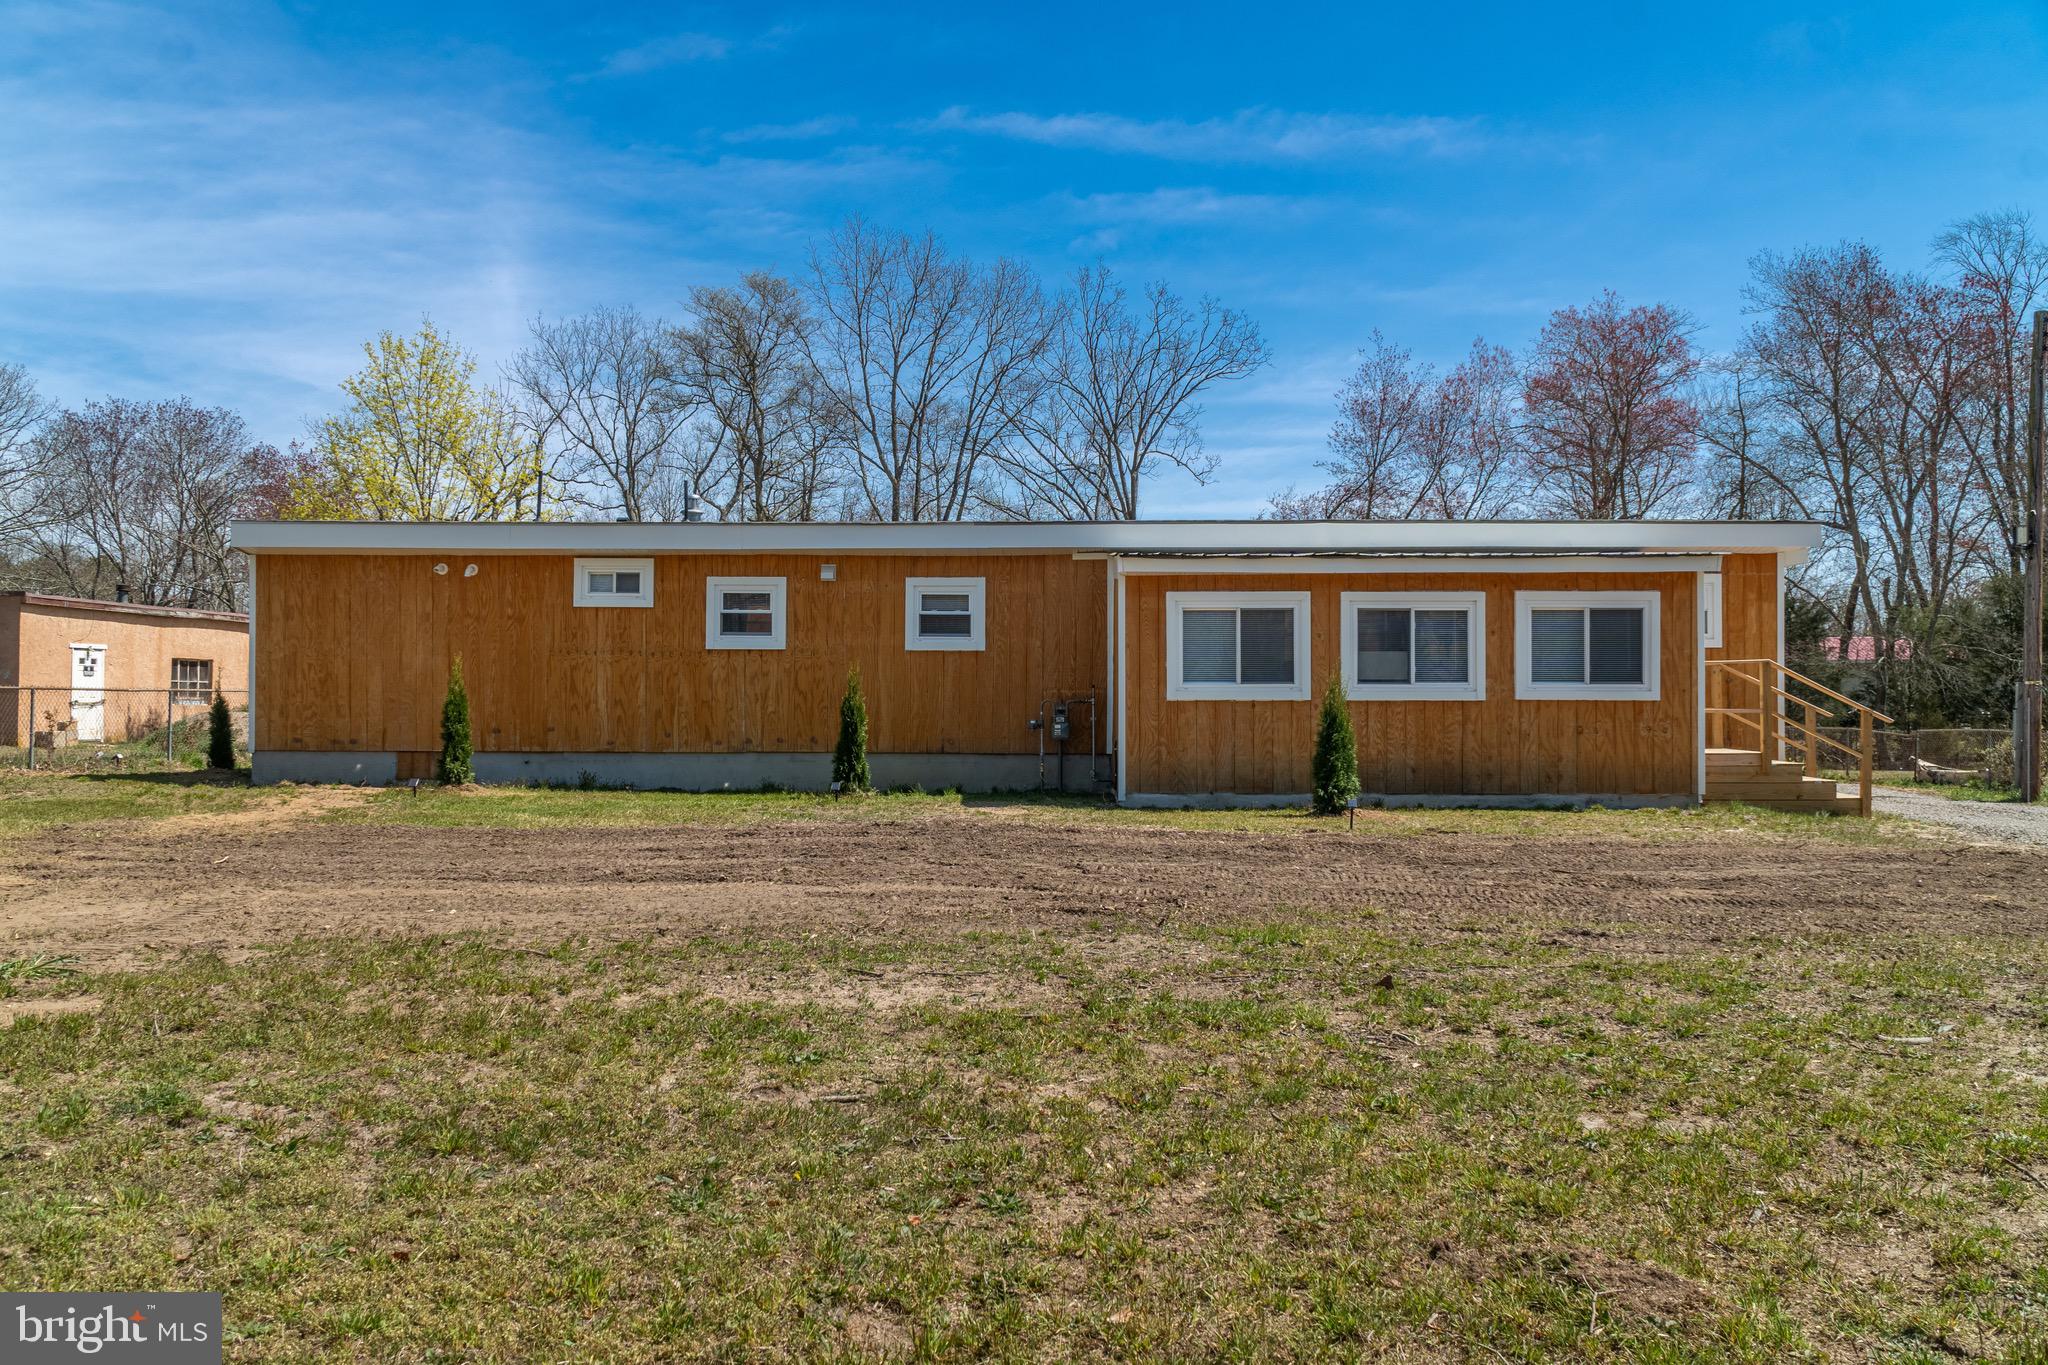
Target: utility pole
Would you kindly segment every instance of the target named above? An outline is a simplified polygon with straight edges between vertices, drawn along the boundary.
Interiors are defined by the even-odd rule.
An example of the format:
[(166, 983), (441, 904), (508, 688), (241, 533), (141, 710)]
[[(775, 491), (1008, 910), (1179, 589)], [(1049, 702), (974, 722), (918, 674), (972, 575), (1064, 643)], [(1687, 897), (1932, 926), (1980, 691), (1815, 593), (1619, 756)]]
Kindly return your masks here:
[(2043, 635), (2044, 431), (2044, 359), (2048, 359), (2048, 310), (2035, 310), (2029, 352), (2029, 399), (2027, 434), (2026, 582), (2023, 628), (2023, 665), (2016, 719), (2015, 773), (2022, 800), (2032, 802), (2040, 798), (2042, 778)]

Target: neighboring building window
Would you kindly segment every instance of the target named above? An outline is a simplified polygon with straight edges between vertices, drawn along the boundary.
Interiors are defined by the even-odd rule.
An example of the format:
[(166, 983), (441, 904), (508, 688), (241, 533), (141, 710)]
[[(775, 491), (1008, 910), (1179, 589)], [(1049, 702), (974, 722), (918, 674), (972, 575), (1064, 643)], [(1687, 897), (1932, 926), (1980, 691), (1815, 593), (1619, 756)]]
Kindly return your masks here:
[(706, 647), (714, 649), (785, 649), (786, 640), (786, 578), (712, 578), (707, 581), (706, 622)]
[(1484, 594), (1479, 592), (1422, 592), (1414, 593), (1343, 593), (1342, 644), (1347, 695), (1356, 700), (1484, 700)]
[(574, 606), (583, 607), (651, 607), (653, 603), (653, 560), (644, 559), (582, 558), (575, 560)]
[(1721, 573), (1703, 573), (1700, 577), (1700, 585), (1702, 616), (1703, 644), (1708, 647), (1720, 647), (1724, 644), (1723, 631), (1723, 600), (1722, 577)]
[(213, 693), (213, 665), (211, 660), (173, 659), (171, 669), (171, 687), (174, 702), (178, 704), (204, 705), (210, 703)]
[(1168, 592), (1166, 628), (1168, 663), (1167, 694), (1169, 700), (1300, 700), (1309, 697), (1309, 595), (1304, 592), (1257, 592), (1235, 593)]
[(911, 578), (906, 583), (905, 649), (910, 650), (941, 650), (976, 651), (985, 649), (985, 578)]
[(1579, 699), (1656, 700), (1659, 695), (1658, 646), (1660, 595), (1654, 592), (1595, 592), (1553, 593), (1517, 592), (1517, 697), (1524, 699)]

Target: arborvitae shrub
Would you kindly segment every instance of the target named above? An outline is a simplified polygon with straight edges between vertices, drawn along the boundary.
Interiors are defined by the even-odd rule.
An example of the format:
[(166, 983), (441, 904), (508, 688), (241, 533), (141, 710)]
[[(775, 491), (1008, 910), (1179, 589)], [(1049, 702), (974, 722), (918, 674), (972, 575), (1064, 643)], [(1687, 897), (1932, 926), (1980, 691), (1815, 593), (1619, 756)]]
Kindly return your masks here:
[(442, 747), (437, 766), (437, 779), (446, 784), (467, 784), (475, 781), (469, 702), (462, 676), (460, 656), (453, 661), (442, 717), (441, 733)]
[(1360, 790), (1356, 738), (1341, 676), (1333, 676), (1321, 703), (1312, 767), (1312, 803), (1317, 814), (1334, 814), (1343, 811)]
[(872, 789), (867, 753), (868, 733), (868, 717), (857, 667), (849, 670), (845, 691), (840, 704), (840, 723), (832, 770), (832, 779), (841, 792), (866, 792)]
[(232, 771), (236, 766), (233, 721), (228, 705), (223, 694), (217, 692), (211, 704), (209, 715), (208, 767), (215, 769)]

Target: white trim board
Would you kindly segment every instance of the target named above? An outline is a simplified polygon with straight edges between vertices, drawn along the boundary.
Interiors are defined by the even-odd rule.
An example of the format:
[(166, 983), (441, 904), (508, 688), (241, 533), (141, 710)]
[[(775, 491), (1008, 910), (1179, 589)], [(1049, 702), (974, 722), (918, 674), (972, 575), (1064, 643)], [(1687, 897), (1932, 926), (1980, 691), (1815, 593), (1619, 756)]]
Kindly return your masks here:
[[(579, 608), (651, 608), (654, 604), (654, 562), (650, 557), (633, 558), (577, 558), (574, 562), (572, 590), (572, 606)], [(588, 590), (589, 575), (593, 573), (622, 573), (637, 573), (640, 577), (640, 589), (633, 594), (607, 593), (593, 593)]]
[[(1169, 592), (1165, 594), (1166, 701), (1306, 701), (1312, 695), (1311, 626), (1311, 594), (1304, 591), (1253, 592)], [(1188, 611), (1244, 610), (1287, 609), (1293, 612), (1294, 679), (1288, 683), (1183, 682), (1183, 614)], [(1243, 672), (1241, 620), (1235, 644), (1239, 675)]]
[[(1654, 591), (1518, 591), (1515, 595), (1515, 699), (1525, 701), (1560, 700), (1564, 701), (1597, 700), (1652, 702), (1661, 700), (1661, 593)], [(1532, 611), (1637, 608), (1642, 611), (1644, 680), (1638, 684), (1536, 682), (1533, 678)], [(1588, 622), (1588, 646), (1590, 650), (1590, 626)]]
[[(1340, 595), (1340, 635), (1341, 661), (1346, 696), (1353, 701), (1484, 701), (1486, 688), (1485, 628), (1486, 596), (1485, 592), (1421, 592), (1348, 592)], [(1467, 619), (1467, 681), (1463, 683), (1364, 683), (1357, 678), (1358, 610), (1373, 608), (1423, 610), (1462, 609)], [(1414, 645), (1411, 616), (1410, 657), (1412, 674)]]
[[(910, 652), (972, 652), (985, 650), (986, 630), (986, 577), (910, 577), (905, 580), (904, 649)], [(920, 594), (926, 592), (959, 594), (968, 598), (970, 631), (965, 636), (924, 636), (919, 633), (921, 610)]]
[(559, 553), (607, 556), (684, 552), (881, 553), (1099, 552), (1132, 555), (1187, 553), (1552, 553), (1671, 551), (1704, 554), (1773, 550), (1802, 559), (1821, 544), (1822, 528), (1811, 522), (1596, 521), (1338, 522), (1209, 521), (866, 523), (485, 522), (481, 523), (243, 521), (232, 523), (233, 546), (246, 552), (413, 553)]
[[(786, 577), (710, 577), (705, 582), (705, 648), (711, 650), (781, 650), (786, 647), (788, 624)], [(728, 591), (764, 593), (769, 597), (772, 631), (765, 635), (722, 635), (719, 630), (723, 593)]]
[(1720, 569), (1720, 555), (1665, 554), (1635, 555), (1520, 555), (1504, 553), (1479, 556), (1397, 556), (1351, 557), (1256, 556), (1213, 558), (1140, 557), (1123, 559), (1126, 574), (1195, 575), (1502, 573), (1524, 575), (1543, 573), (1678, 573)]

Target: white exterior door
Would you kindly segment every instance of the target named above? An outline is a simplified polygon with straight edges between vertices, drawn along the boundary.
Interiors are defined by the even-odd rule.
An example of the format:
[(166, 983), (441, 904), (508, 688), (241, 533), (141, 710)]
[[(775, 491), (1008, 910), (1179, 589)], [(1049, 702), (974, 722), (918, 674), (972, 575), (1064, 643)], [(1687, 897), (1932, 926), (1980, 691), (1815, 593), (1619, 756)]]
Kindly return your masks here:
[(76, 738), (81, 741), (103, 741), (105, 734), (104, 670), (107, 648), (104, 644), (73, 643), (71, 709)]

